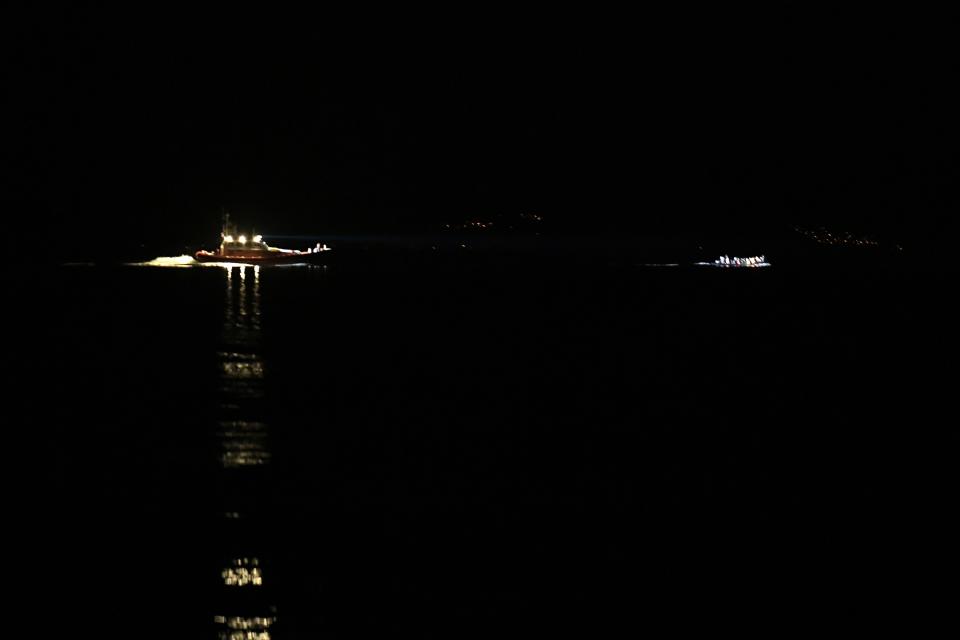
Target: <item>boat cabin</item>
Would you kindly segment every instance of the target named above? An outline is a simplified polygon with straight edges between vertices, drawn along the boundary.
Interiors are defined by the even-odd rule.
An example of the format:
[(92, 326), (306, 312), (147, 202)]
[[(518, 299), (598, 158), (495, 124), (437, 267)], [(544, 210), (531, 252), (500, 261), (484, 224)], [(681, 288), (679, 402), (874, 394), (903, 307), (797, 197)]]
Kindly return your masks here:
[(220, 255), (225, 255), (245, 254), (270, 251), (270, 247), (262, 240), (262, 236), (258, 235), (253, 235), (249, 237), (243, 234), (224, 233), (221, 238), (220, 251)]

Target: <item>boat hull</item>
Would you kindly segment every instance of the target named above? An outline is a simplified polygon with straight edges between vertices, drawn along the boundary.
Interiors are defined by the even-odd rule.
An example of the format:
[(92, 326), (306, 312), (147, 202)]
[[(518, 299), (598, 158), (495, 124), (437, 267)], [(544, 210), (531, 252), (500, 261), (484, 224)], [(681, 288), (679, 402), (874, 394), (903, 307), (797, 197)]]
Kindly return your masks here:
[(225, 256), (210, 252), (196, 252), (194, 258), (197, 262), (206, 263), (234, 263), (256, 265), (281, 265), (304, 264), (316, 264), (325, 262), (327, 257), (324, 252), (306, 253), (278, 253), (262, 255), (231, 255)]

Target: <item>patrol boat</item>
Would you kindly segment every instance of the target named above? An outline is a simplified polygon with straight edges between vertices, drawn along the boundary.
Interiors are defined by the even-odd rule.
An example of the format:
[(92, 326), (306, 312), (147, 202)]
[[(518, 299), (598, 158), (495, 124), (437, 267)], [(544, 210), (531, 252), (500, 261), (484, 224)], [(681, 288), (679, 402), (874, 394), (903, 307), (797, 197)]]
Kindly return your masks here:
[(194, 256), (196, 261), (205, 263), (216, 262), (264, 265), (299, 264), (314, 264), (320, 262), (330, 248), (319, 243), (315, 247), (304, 250), (283, 249), (269, 246), (260, 235), (247, 236), (238, 232), (235, 226), (230, 224), (229, 215), (225, 215), (220, 244), (215, 251), (199, 250)]

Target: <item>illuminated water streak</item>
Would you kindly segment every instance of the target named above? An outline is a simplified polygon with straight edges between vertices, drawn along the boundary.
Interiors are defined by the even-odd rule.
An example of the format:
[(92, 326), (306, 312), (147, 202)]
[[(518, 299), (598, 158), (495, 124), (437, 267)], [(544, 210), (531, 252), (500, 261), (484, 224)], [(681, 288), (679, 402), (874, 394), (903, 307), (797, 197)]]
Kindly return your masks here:
[[(263, 526), (257, 521), (264, 516), (255, 498), (244, 493), (251, 478), (261, 488), (268, 477), (263, 470), (271, 463), (270, 430), (264, 406), (265, 382), (268, 372), (261, 354), (260, 294), (261, 274), (258, 266), (240, 265), (224, 265), (224, 312), (220, 345), (216, 355), (219, 379), (218, 394), (219, 411), (215, 435), (219, 450), (217, 462), (223, 475), (222, 489), (224, 498), (218, 509), (224, 532), (223, 544), (226, 557), (220, 560), (220, 585), (227, 593), (214, 620), (219, 638), (234, 640), (270, 640), (277, 609), (267, 603), (270, 596), (266, 586), (270, 573), (263, 561), (263, 549), (249, 537), (249, 532)], [(247, 594), (238, 599), (237, 590)]]

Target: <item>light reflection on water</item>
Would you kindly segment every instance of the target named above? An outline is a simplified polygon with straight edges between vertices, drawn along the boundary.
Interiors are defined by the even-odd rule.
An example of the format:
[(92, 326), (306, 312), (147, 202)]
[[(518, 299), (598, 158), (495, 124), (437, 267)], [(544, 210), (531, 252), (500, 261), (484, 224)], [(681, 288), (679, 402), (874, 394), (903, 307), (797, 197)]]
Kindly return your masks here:
[(224, 569), (221, 574), (225, 585), (241, 587), (248, 586), (262, 586), (263, 582), (262, 572), (259, 566), (259, 558), (237, 558), (232, 561), (231, 566)]
[[(221, 354), (225, 361), (222, 361), (223, 376), (230, 379), (241, 378), (255, 378), (259, 379), (263, 378), (263, 367), (262, 362), (243, 354)], [(236, 360), (230, 359), (232, 356), (239, 356)]]
[(256, 616), (252, 617), (230, 616), (216, 616), (214, 620), (216, 625), (225, 629), (220, 631), (218, 637), (224, 640), (270, 640), (271, 636), (268, 630), (277, 619), (273, 617)]
[[(261, 355), (260, 267), (256, 266), (220, 265), (224, 273), (225, 296), (221, 343), (217, 353), (219, 376), (216, 431), (219, 453), (218, 463), (223, 475), (221, 503), (218, 507), (226, 537), (223, 541), (224, 557), (220, 565), (220, 587), (225, 590), (213, 621), (220, 639), (270, 640), (273, 626), (277, 621), (275, 605), (269, 600), (269, 570), (265, 571), (262, 558), (269, 551), (253, 540), (249, 531), (268, 527), (269, 523), (259, 522), (264, 516), (255, 496), (247, 494), (245, 487), (253, 486), (264, 495), (268, 495), (266, 468), (271, 462), (270, 429), (264, 406), (264, 381), (268, 373)], [(250, 600), (249, 589), (254, 587), (255, 599)], [(238, 600), (237, 591), (247, 595)]]
[(270, 453), (264, 450), (263, 444), (253, 441), (246, 441), (244, 442), (233, 442), (224, 446), (224, 450), (221, 457), (221, 462), (224, 468), (232, 468), (263, 465), (268, 463), (270, 459)]

